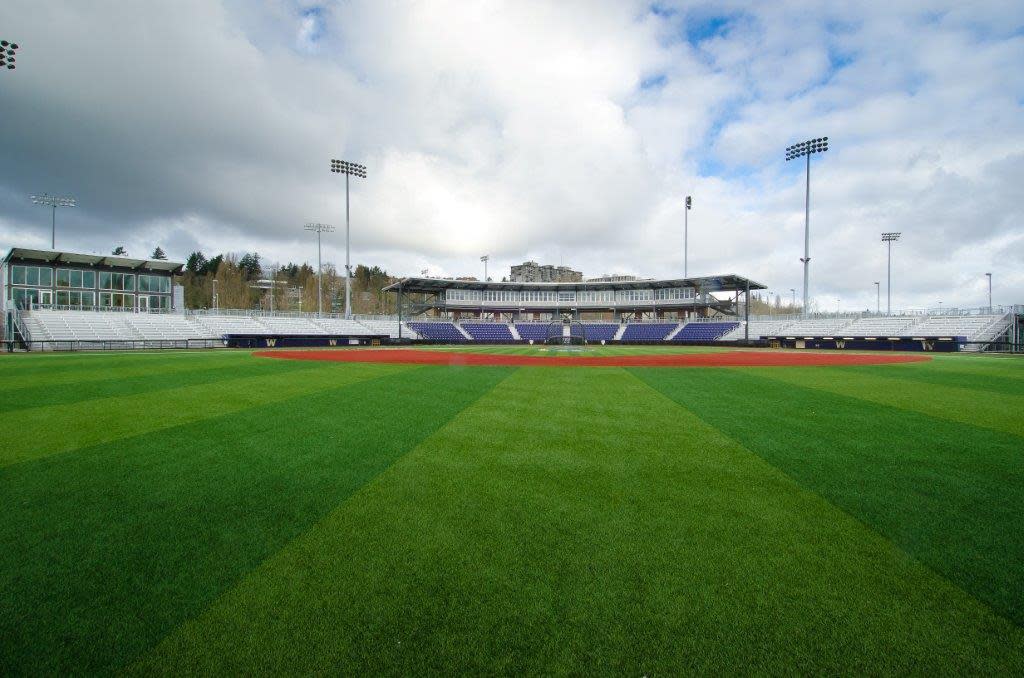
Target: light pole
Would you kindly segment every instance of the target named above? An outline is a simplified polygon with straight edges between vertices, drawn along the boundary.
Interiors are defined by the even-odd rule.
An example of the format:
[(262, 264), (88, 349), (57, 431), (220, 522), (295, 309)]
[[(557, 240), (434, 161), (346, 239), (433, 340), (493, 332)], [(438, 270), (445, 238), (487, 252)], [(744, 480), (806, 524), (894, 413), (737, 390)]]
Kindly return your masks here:
[(480, 261), (484, 263), (484, 277), (482, 281), (487, 282), (488, 278), (487, 269), (488, 267), (489, 255), (484, 255), (480, 257)]
[(880, 281), (874, 281), (874, 285), (876, 286), (876, 315), (880, 315)]
[(888, 232), (886, 233), (882, 233), (882, 241), (887, 243), (888, 248), (887, 287), (887, 315), (891, 315), (891, 250), (892, 242), (900, 240), (901, 232)]
[(6, 40), (0, 40), (0, 69), (5, 67), (9, 70), (14, 70), (16, 67), (15, 63), (16, 59), (16, 52), (19, 48), (19, 45)]
[(212, 305), (214, 310), (218, 310), (219, 306), (218, 304), (217, 285), (218, 281), (215, 277), (212, 281), (213, 285)]
[(345, 267), (346, 271), (345, 283), (345, 319), (351, 319), (351, 278), (350, 255), (350, 221), (349, 198), (349, 175), (366, 179), (366, 170), (365, 166), (332, 158), (331, 163), (331, 172), (344, 174), (346, 178), (346, 259)]
[(803, 293), (803, 312), (805, 316), (809, 305), (809, 264), (810, 260), (809, 251), (809, 189), (810, 155), (816, 153), (822, 153), (828, 151), (828, 137), (821, 137), (798, 143), (786, 148), (786, 161), (806, 156), (805, 222), (804, 258), (800, 258), (804, 268)]
[(792, 298), (791, 304), (794, 311), (795, 311), (795, 288), (791, 288), (791, 292)]
[(685, 199), (684, 222), (684, 278), (688, 278), (688, 213), (692, 207), (692, 197), (687, 195)]
[(51, 229), (52, 227), (51, 249), (55, 249), (55, 214), (57, 207), (76, 207), (76, 199), (69, 197), (56, 197), (45, 193), (41, 195), (34, 195), (30, 196), (32, 202), (39, 205), (50, 206), (52, 211)]
[(984, 274), (988, 277), (988, 310), (991, 315), (993, 309), (992, 300), (992, 274), (993, 273), (989, 272)]
[(334, 226), (328, 224), (316, 223), (307, 223), (304, 227), (305, 230), (317, 233), (318, 249), (318, 269), (317, 273), (318, 301), (317, 310), (318, 318), (322, 313), (322, 259), (321, 236), (322, 232), (334, 232)]

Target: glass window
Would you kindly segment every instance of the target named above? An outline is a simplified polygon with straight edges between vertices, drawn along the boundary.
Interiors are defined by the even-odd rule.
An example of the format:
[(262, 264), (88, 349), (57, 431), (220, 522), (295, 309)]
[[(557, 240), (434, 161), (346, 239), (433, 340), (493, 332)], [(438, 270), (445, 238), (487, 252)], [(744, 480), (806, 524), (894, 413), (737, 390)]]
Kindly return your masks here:
[[(56, 287), (71, 287), (71, 271), (67, 269), (59, 269), (57, 272), (57, 276)], [(60, 295), (58, 295), (58, 299), (60, 299)], [(62, 302), (58, 301), (58, 305)]]
[(151, 291), (150, 280), (151, 277), (146, 275), (140, 275), (138, 282), (138, 290), (141, 292), (146, 292)]
[(93, 289), (96, 287), (96, 273), (93, 271), (82, 271), (82, 288)]
[(49, 268), (40, 268), (39, 271), (40, 285), (42, 286), (49, 287), (53, 285), (53, 269)]
[(39, 269), (36, 267), (27, 267), (26, 276), (26, 284), (31, 285), (39, 285)]
[(124, 282), (123, 287), (119, 288), (128, 291), (134, 291), (135, 287), (135, 276), (131, 274), (124, 274), (123, 279)]
[(25, 284), (26, 276), (26, 267), (22, 266), (12, 266), (12, 284)]
[[(112, 278), (112, 274), (108, 272), (99, 272), (99, 285), (100, 289), (111, 289)], [(101, 294), (101, 301), (103, 297)]]

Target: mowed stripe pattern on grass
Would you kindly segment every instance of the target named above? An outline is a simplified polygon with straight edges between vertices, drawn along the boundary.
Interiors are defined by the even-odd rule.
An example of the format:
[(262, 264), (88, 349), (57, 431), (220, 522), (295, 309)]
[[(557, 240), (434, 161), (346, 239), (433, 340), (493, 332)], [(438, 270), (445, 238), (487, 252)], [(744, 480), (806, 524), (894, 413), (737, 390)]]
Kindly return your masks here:
[[(7, 509), (0, 527), (0, 588), (5, 592), (0, 605), (0, 666), (26, 673), (116, 670), (215, 598), (219, 592), (301, 532), (507, 374), (499, 369), (464, 375), (451, 371), (369, 365), (356, 370), (270, 373), (280, 396), (170, 428), (162, 428), (160, 415), (148, 411), (149, 431), (132, 430), (133, 435), (0, 468), (0, 498)], [(190, 387), (177, 405), (202, 405), (204, 398), (223, 399), (228, 390), (251, 391), (251, 376), (212, 385)], [(421, 406), (427, 382), (446, 391), (445, 400), (428, 409)], [(253, 363), (246, 354), (230, 356), (244, 375)], [(392, 412), (385, 427), (378, 415), (381, 410)], [(290, 379), (307, 385), (291, 387)]]
[(624, 370), (522, 370), (476, 402), (216, 602), (205, 614), (176, 631), (134, 667), (139, 673), (384, 673), (396, 676), (435, 673), (618, 673), (644, 675), (688, 671), (728, 673), (791, 670), (805, 672), (1004, 672), (1019, 666), (1024, 640), (1018, 629), (878, 535)]
[[(1019, 501), (1020, 439), (1006, 413), (989, 412), (984, 427), (938, 418), (932, 410), (944, 398), (1000, 401), (985, 380), (994, 375), (1007, 397), (1024, 371), (1015, 362), (957, 357), (920, 365), (807, 370), (466, 368), (318, 364), (274, 371), (242, 352), (172, 356), (50, 356), (0, 361), (0, 393), (36, 394), (49, 373), (58, 384), (92, 383), (79, 398), (0, 413), (13, 452), (0, 453), (0, 502), (10, 508), (0, 538), (15, 547), (0, 555), (1, 672), (22, 673), (133, 670), (143, 672), (518, 672), (673, 673), (684, 672), (1024, 672), (1024, 644), (1011, 601), (1022, 551), (993, 495), (1015, 507)], [(66, 440), (52, 431), (24, 440), (46, 422), (101, 430)], [(118, 374), (134, 378), (149, 365), (154, 387), (133, 381), (129, 394), (107, 396)], [(113, 404), (131, 411), (130, 426), (103, 412)], [(889, 457), (893, 431), (908, 455)], [(881, 423), (885, 435), (861, 435), (867, 423)], [(951, 526), (947, 544), (929, 517)], [(892, 517), (877, 507), (898, 496)], [(975, 503), (983, 508), (974, 519), (960, 516)]]

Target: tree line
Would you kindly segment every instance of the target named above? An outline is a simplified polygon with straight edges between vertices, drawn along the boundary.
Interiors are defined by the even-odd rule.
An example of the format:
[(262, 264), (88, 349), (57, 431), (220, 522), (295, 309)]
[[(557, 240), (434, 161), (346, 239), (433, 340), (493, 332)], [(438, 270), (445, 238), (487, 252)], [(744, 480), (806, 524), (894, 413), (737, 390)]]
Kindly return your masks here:
[[(186, 308), (252, 309), (313, 312), (317, 310), (318, 288), (316, 270), (307, 263), (265, 264), (258, 253), (220, 254), (210, 257), (197, 250), (188, 256), (180, 282), (184, 289)], [(359, 264), (353, 269), (352, 290), (352, 311), (361, 314), (395, 313), (395, 299), (381, 293), (381, 289), (398, 280), (379, 267)], [(345, 283), (344, 276), (333, 264), (325, 263), (321, 282), (323, 312), (344, 312)]]

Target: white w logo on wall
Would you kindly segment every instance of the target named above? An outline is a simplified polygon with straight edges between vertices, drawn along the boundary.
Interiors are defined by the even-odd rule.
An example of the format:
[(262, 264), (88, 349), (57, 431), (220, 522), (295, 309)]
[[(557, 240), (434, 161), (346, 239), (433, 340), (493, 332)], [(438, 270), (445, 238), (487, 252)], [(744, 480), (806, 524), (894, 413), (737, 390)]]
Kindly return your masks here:
[(330, 339), (329, 342), (329, 346), (337, 346), (337, 340), (335, 339)]
[(268, 338), (267, 337), (266, 342), (267, 347), (275, 347), (277, 340), (276, 338)]
[(844, 349), (845, 347), (845, 341), (843, 340), (838, 340), (835, 342), (837, 350), (838, 349)]

